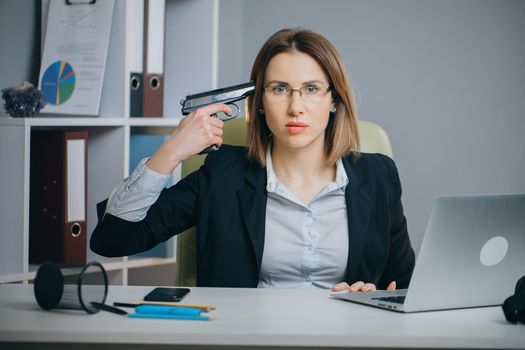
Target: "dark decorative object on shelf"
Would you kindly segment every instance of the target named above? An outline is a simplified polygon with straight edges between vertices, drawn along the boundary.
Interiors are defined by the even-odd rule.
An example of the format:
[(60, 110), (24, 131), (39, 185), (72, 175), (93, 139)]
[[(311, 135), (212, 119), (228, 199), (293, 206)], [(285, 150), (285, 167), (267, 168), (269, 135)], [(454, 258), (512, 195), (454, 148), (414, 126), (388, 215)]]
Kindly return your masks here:
[(38, 90), (30, 83), (25, 81), (17, 85), (2, 90), (2, 97), (4, 101), (4, 108), (9, 115), (15, 118), (32, 117), (40, 111), (46, 104), (42, 91)]

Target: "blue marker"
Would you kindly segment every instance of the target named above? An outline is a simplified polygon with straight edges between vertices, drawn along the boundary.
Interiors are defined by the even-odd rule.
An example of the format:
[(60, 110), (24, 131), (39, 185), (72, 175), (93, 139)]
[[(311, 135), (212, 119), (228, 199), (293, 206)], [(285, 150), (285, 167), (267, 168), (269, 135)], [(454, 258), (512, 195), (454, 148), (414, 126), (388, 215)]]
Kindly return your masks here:
[(150, 305), (140, 305), (135, 308), (135, 314), (162, 315), (176, 315), (191, 316), (196, 317), (201, 315), (201, 308), (193, 308), (172, 306)]

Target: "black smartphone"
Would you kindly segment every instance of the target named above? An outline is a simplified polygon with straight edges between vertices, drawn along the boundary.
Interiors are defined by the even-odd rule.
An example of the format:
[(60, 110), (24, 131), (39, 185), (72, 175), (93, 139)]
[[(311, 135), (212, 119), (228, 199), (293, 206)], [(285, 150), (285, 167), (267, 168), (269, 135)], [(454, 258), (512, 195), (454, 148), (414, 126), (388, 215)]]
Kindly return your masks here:
[(144, 301), (167, 302), (177, 302), (183, 299), (184, 296), (190, 292), (190, 288), (166, 288), (158, 287), (154, 289), (144, 297)]

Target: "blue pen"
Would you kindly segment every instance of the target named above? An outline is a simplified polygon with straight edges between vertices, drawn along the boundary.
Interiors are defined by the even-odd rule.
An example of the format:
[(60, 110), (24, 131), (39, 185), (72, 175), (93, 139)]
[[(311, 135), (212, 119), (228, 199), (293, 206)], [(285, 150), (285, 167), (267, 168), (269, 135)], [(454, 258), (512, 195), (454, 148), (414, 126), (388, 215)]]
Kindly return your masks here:
[(135, 308), (135, 314), (162, 315), (180, 315), (191, 316), (195, 317), (201, 315), (201, 308), (187, 308), (172, 306), (150, 305), (140, 305)]
[(165, 319), (188, 320), (196, 320), (205, 321), (214, 319), (209, 316), (194, 316), (190, 315), (170, 314), (158, 314), (130, 313), (127, 317), (134, 318), (146, 318)]

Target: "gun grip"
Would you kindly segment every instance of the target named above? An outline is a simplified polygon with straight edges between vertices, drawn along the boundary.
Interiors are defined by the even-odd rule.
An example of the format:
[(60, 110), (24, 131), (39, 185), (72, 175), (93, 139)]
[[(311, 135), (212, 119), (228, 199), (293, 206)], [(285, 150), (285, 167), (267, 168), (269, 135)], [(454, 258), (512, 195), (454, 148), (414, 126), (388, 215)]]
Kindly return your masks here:
[(201, 154), (206, 154), (211, 152), (216, 151), (219, 149), (216, 145), (213, 145), (205, 149), (198, 153)]

